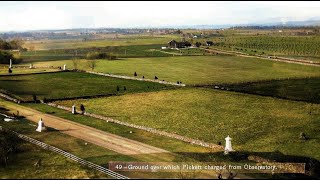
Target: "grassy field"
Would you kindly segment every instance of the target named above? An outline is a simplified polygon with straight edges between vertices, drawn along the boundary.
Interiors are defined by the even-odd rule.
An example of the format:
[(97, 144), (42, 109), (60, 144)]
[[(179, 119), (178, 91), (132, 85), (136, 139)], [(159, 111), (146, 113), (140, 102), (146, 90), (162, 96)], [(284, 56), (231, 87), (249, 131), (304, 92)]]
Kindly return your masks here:
[(182, 48), (178, 50), (176, 49), (165, 49), (161, 51), (163, 51), (171, 53), (180, 53), (180, 54), (185, 56), (192, 55), (196, 55), (200, 56), (202, 55), (206, 55), (205, 51), (203, 49), (195, 48)]
[[(189, 85), (198, 84), (232, 83), (283, 78), (292, 77), (320, 76), (320, 71), (319, 67), (306, 66), (251, 58), (218, 55), (220, 56), (201, 56), (179, 57), (144, 58), (131, 58), (120, 60), (109, 61), (105, 60), (99, 60), (95, 71), (122, 75), (133, 76), (134, 71), (138, 73), (138, 77), (143, 77), (153, 79), (155, 75), (161, 80), (175, 82), (180, 81)], [(66, 63), (69, 68), (73, 68), (73, 63), (69, 60), (65, 61), (39, 62), (35, 63), (35, 66), (53, 65), (54, 66), (62, 66)], [(77, 68), (89, 70), (85, 60), (80, 60)]]
[[(13, 68), (12, 71), (11, 75), (18, 74), (26, 74), (33, 73), (48, 72), (52, 72), (59, 71), (59, 69), (44, 68), (30, 69), (27, 67), (24, 68), (20, 67), (18, 68)], [(6, 66), (0, 66), (0, 75), (9, 75), (8, 71), (8, 67)]]
[(149, 36), (141, 36), (137, 35), (139, 36), (122, 37), (117, 39), (115, 38), (110, 38), (102, 40), (89, 40), (85, 41), (81, 40), (47, 40), (27, 41), (24, 45), (24, 47), (28, 48), (32, 47), (37, 50), (50, 49), (65, 49), (76, 48), (95, 47), (116, 46), (138, 45), (160, 44), (162, 44), (166, 45), (168, 41), (179, 38), (180, 40), (180, 37), (176, 35), (172, 35), (154, 36), (155, 37)]
[(277, 97), (294, 100), (305, 101), (317, 103), (320, 103), (320, 77), (313, 77), (315, 78), (295, 79), (280, 80), (268, 81), (257, 82), (251, 83), (237, 84), (225, 85), (229, 88), (236, 91), (248, 93), (252, 94), (256, 94), (268, 96)]
[(41, 61), (63, 60), (76, 58), (80, 59), (86, 57), (87, 53), (92, 52), (104, 52), (110, 54), (119, 58), (124, 57), (160, 57), (173, 56), (159, 51), (163, 45), (151, 44), (153, 45), (139, 45), (117, 46), (95, 47), (91, 47), (71, 49), (58, 49), (31, 51), (22, 52), (20, 56), (24, 61), (25, 63)]
[[(226, 156), (220, 151), (217, 152), (216, 150), (193, 145), (174, 139), (156, 135), (148, 132), (111, 123), (106, 123), (104, 121), (97, 119), (79, 115), (73, 115), (69, 112), (41, 104), (25, 104), (26, 106), (31, 107), (40, 111), (52, 114), (59, 117), (65, 118), (69, 120), (84, 124), (104, 131), (109, 132), (131, 139), (145, 143), (150, 145), (168, 150), (178, 155), (175, 161), (178, 162), (222, 162), (236, 164), (253, 163), (247, 159), (248, 155), (255, 155), (266, 158), (269, 158), (281, 161), (285, 158), (287, 162), (296, 162), (298, 157), (286, 157), (288, 156), (279, 152), (252, 152), (238, 151), (229, 156)], [(156, 177), (166, 177), (181, 178), (181, 174), (166, 174), (161, 174)], [(257, 178), (268, 178), (272, 177), (268, 174), (246, 174), (249, 176), (253, 176)], [(156, 178), (154, 173), (149, 174), (147, 173), (142, 176), (135, 176), (138, 177), (143, 177)], [(186, 179), (186, 177), (193, 178), (192, 173), (191, 175), (183, 174)], [(303, 162), (307, 161), (306, 159), (300, 160), (297, 161)], [(217, 177), (215, 174), (210, 177)], [(286, 175), (284, 176), (278, 176), (281, 177), (287, 177)], [(134, 133), (129, 133), (131, 131)]]
[[(235, 150), (255, 152), (271, 152), (277, 150), (285, 154), (291, 155), (312, 157), (319, 160), (320, 158), (318, 151), (320, 143), (316, 127), (320, 126), (319, 122), (320, 106), (301, 102), (295, 102), (266, 97), (248, 95), (239, 93), (200, 88), (196, 89), (192, 88), (185, 88), (185, 89), (128, 95), (106, 98), (102, 98), (87, 100), (65, 101), (57, 103), (70, 107), (73, 104), (84, 104), (88, 112), (104, 115), (128, 122), (155, 128), (170, 132), (175, 132), (179, 134), (194, 138), (198, 138), (213, 143), (224, 142), (224, 138), (229, 134), (233, 139)], [(299, 134), (302, 132), (306, 133), (310, 140), (303, 142), (299, 140)], [(309, 115), (310, 110), (313, 112)]]
[[(106, 95), (116, 95), (137, 92), (142, 92), (159, 90), (173, 87), (157, 83), (137, 81), (106, 77), (90, 74), (75, 72), (61, 72), (59, 73), (37, 74), (10, 76), (4, 76), (0, 77), (0, 88), (4, 91), (12, 94), (24, 100), (33, 100), (33, 95), (36, 95), (39, 100), (44, 98), (51, 99), (70, 98), (87, 96)], [(117, 86), (119, 86), (119, 91), (117, 91)], [(125, 85), (126, 90), (123, 89)]]
[[(38, 110), (44, 112), (76, 122), (84, 124), (104, 131), (109, 132), (131, 139), (145, 143), (150, 145), (168, 150), (175, 153), (175, 162), (193, 162), (202, 161), (206, 162), (211, 161), (232, 161), (232, 158), (223, 156), (223, 152), (218, 152), (204, 147), (196, 146), (177, 140), (152, 134), (148, 132), (127, 127), (103, 121), (97, 119), (79, 115), (73, 115), (66, 111), (41, 104), (24, 104), (27, 106)], [(35, 124), (28, 121), (23, 120), (19, 122), (6, 123), (0, 120), (0, 125), (4, 125), (6, 127), (27, 135), (55, 146), (89, 161), (104, 166), (110, 161), (126, 161), (135, 162), (146, 161), (146, 155), (143, 156), (137, 155), (130, 157), (121, 155), (116, 153), (94, 145), (90, 143), (86, 146), (84, 141), (62, 134), (61, 132), (52, 130), (45, 133), (41, 133), (35, 132)], [(136, 178), (140, 177), (159, 178), (167, 178), (169, 177), (176, 178), (179, 174), (157, 173), (140, 173), (124, 172), (125, 175)], [(7, 102), (0, 100), (0, 105), (4, 106)], [(154, 157), (150, 157), (149, 161), (156, 161)], [(131, 131), (134, 133), (129, 133)]]
[[(23, 145), (24, 151), (19, 153), (12, 159), (13, 163), (9, 165), (5, 168), (0, 168), (0, 179), (31, 179), (46, 179), (50, 178), (59, 179), (71, 179), (78, 178), (83, 179), (90, 178), (108, 178), (108, 176), (100, 173), (99, 172), (82, 167), (75, 162), (73, 162), (62, 156), (55, 153), (43, 150), (30, 144)], [(42, 161), (42, 166), (37, 169), (34, 165), (40, 158)]]
[(320, 61), (320, 57), (319, 44), (320, 40), (319, 36), (294, 36), (272, 35), (274, 36), (266, 35), (227, 35), (223, 37), (218, 37), (211, 39), (216, 43), (216, 47), (221, 48), (225, 50), (234, 50), (250, 54), (278, 55), (283, 56), (298, 56), (313, 57), (313, 60)]
[[(44, 133), (39, 133), (35, 131), (36, 125), (35, 123), (23, 119), (19, 122), (13, 122), (7, 123), (3, 121), (0, 121), (0, 125), (23, 134), (59, 148), (86, 160), (108, 168), (109, 161), (134, 162), (150, 162), (157, 161), (154, 156), (143, 155), (138, 155), (126, 156), (95, 145), (76, 138), (71, 137), (53, 129), (50, 129)], [(49, 151), (45, 151), (41, 150), (40, 156), (36, 155), (40, 150), (34, 153), (26, 153), (22, 155), (18, 154), (18, 159), (30, 156), (29, 161), (31, 162), (21, 161), (26, 164), (20, 164), (13, 163), (9, 170), (11, 171), (18, 166), (21, 167), (21, 172), (14, 176), (2, 171), (7, 169), (0, 169), (0, 177), (12, 177), (25, 177), (24, 173), (37, 169), (32, 165), (40, 158), (42, 158), (43, 168), (38, 170), (36, 174), (34, 174), (34, 178), (44, 178), (50, 176), (50, 172), (48, 169), (53, 171), (53, 177), (62, 178), (105, 178), (109, 176), (97, 172), (91, 168), (81, 167), (72, 161), (65, 159), (54, 153)], [(120, 172), (128, 177), (137, 178), (147, 177), (152, 178), (162, 178), (175, 177), (177, 174), (159, 173), (126, 172)], [(121, 127), (115, 127), (111, 125), (103, 127), (105, 128), (117, 129), (120, 133), (129, 134), (128, 129)], [(134, 135), (130, 134), (131, 137), (139, 137), (140, 139), (148, 139), (154, 136), (144, 137), (140, 135), (144, 134), (131, 129), (131, 131), (135, 132)], [(92, 118), (85, 118), (80, 116), (70, 118), (85, 121), (98, 121)], [(187, 157), (185, 158), (179, 155), (176, 155), (176, 161), (178, 162), (184, 160), (195, 161)], [(71, 117), (70, 115), (58, 109), (57, 115)], [(189, 145), (188, 149), (180, 152), (189, 152), (196, 149), (202, 149), (197, 147), (193, 148)], [(79, 166), (79, 171), (74, 172), (77, 166)], [(27, 164), (31, 166), (29, 168), (24, 166)], [(60, 168), (65, 170), (56, 170), (56, 168)], [(46, 110), (52, 110), (57, 111), (55, 108)], [(86, 172), (80, 172), (83, 168)], [(47, 158), (51, 156), (53, 160)], [(203, 152), (206, 150), (202, 148)], [(62, 160), (66, 161), (64, 164)], [(41, 108), (41, 105), (37, 106)], [(39, 173), (45, 173), (42, 175)], [(80, 173), (78, 174), (72, 174), (74, 173)]]
[[(0, 178), (5, 179), (20, 178), (59, 178), (108, 178), (108, 175), (99, 172), (89, 168), (81, 166), (81, 165), (58, 154), (50, 151), (45, 150), (35, 145), (25, 142), (22, 146), (22, 151), (10, 157), (10, 161), (7, 167), (0, 167)], [(50, 136), (47, 134), (39, 134), (34, 131), (35, 126), (30, 126), (29, 122), (25, 120), (21, 122), (13, 122), (7, 123), (1, 120), (0, 125), (7, 128), (21, 132), (21, 131), (37, 139), (40, 139), (45, 141), (58, 146), (63, 149), (66, 150), (72, 149), (73, 152), (80, 151), (79, 147), (85, 143), (72, 138), (64, 137), (61, 133), (57, 132), (50, 132)], [(92, 151), (96, 150), (95, 154), (96, 153), (100, 152), (100, 154), (106, 153), (103, 148), (97, 149), (93, 145), (89, 144), (90, 147), (93, 148)], [(42, 165), (38, 168), (33, 165), (41, 158)], [(105, 156), (111, 157), (116, 155), (110, 153)], [(53, 138), (57, 138), (56, 141), (52, 141)], [(58, 140), (62, 140), (59, 143)]]

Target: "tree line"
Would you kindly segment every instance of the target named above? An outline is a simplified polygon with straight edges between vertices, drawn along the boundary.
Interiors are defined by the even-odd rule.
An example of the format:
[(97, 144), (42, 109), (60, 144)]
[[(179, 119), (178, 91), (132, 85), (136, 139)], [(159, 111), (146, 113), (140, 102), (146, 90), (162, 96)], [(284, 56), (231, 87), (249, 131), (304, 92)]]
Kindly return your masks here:
[(2, 39), (0, 39), (0, 50), (26, 50), (26, 49), (22, 47), (23, 43), (24, 43), (23, 40), (19, 39), (14, 39), (10, 41), (6, 41)]
[(14, 56), (9, 50), (15, 50), (26, 51), (26, 49), (22, 47), (23, 43), (24, 42), (20, 39), (15, 39), (10, 41), (6, 41), (2, 39), (0, 39), (0, 64), (9, 64), (11, 58), (13, 64), (17, 64), (22, 62), (22, 59)]

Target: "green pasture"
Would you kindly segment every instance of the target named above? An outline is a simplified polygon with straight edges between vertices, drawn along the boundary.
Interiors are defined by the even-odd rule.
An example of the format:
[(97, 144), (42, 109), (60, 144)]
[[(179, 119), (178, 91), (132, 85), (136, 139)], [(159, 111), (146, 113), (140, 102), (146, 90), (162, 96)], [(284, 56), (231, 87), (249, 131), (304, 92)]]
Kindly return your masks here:
[[(54, 152), (48, 151), (41, 148), (36, 145), (22, 141), (24, 142), (21, 147), (21, 151), (11, 156), (7, 167), (0, 167), (0, 177), (4, 179), (11, 179), (16, 178), (20, 179), (39, 178), (59, 178), (68, 178), (72, 179), (77, 178), (111, 178), (97, 171), (81, 165), (65, 157)], [(72, 149), (72, 152), (80, 151), (79, 147), (85, 147), (83, 141), (63, 135), (57, 131), (46, 134), (40, 134), (34, 131), (36, 127), (30, 125), (31, 123), (25, 120), (18, 122), (5, 122), (0, 119), (0, 126), (13, 130), (26, 133), (31, 136), (37, 139), (43, 140), (52, 144), (56, 145), (60, 148), (67, 150)], [(92, 148), (95, 153), (106, 154), (105, 156), (109, 157), (116, 156), (116, 154), (104, 151), (90, 144), (88, 146)], [(41, 163), (40, 167), (35, 167), (34, 164), (41, 158)], [(46, 139), (50, 135), (50, 139)]]
[[(320, 76), (320, 67), (307, 66), (266, 60), (261, 59), (219, 55), (217, 56), (206, 56), (170, 57), (148, 58), (128, 58), (117, 60), (98, 60), (97, 66), (94, 70), (98, 72), (108, 73), (120, 75), (133, 76), (134, 72), (137, 72), (139, 78), (140, 77), (144, 76), (145, 78), (152, 79), (156, 76), (161, 80), (173, 82), (180, 81), (189, 85), (198, 84), (235, 83), (262, 80), (268, 80), (272, 79), (300, 77), (303, 78), (311, 76)], [(63, 61), (56, 61), (38, 62), (33, 64), (40, 66), (62, 66), (66, 63), (68, 68), (74, 68), (72, 60), (65, 60)], [(77, 60), (77, 68), (80, 69), (90, 70), (86, 60)]]
[(167, 44), (167, 42), (173, 39), (180, 38), (179, 36), (175, 35), (152, 36), (141, 36), (137, 35), (137, 36), (114, 38), (112, 38), (93, 40), (86, 40), (86, 41), (82, 39), (72, 40), (46, 40), (26, 41), (25, 45), (23, 46), (29, 49), (32, 48), (36, 50), (51, 49), (69, 49), (74, 48), (95, 47), (116, 46), (138, 45), (159, 44)]
[(296, 56), (315, 57), (314, 59), (318, 61), (320, 60), (320, 50), (319, 52), (320, 36), (292, 36), (272, 35), (274, 36), (266, 35), (255, 35), (257, 36), (240, 35), (236, 36), (232, 35), (228, 35), (224, 37), (213, 38), (213, 41), (216, 43), (217, 47), (227, 50), (232, 50), (239, 51), (250, 54), (262, 54), (269, 55), (292, 56)]
[(301, 101), (305, 101), (317, 103), (320, 103), (320, 77), (312, 77), (314, 78), (292, 79), (277, 80), (269, 81), (265, 81), (249, 83), (238, 84), (234, 84), (226, 85), (226, 87), (236, 91), (267, 96), (277, 97), (282, 98)]
[[(305, 156), (320, 159), (319, 148), (319, 135), (316, 128), (320, 126), (319, 116), (320, 112), (320, 105), (301, 102), (297, 102), (268, 97), (250, 95), (239, 93), (217, 90), (202, 88), (183, 88), (185, 89), (172, 90), (148, 93), (142, 93), (104, 98), (99, 98), (87, 100), (80, 100), (60, 101), (56, 103), (70, 107), (74, 104), (78, 106), (82, 103), (86, 108), (87, 112), (98, 114), (114, 118), (123, 121), (154, 128), (214, 143), (224, 142), (224, 138), (229, 135), (233, 138), (233, 144), (236, 150), (240, 151), (261, 152), (268, 152), (279, 151), (288, 155)], [(299, 136), (302, 131), (311, 139), (305, 141), (299, 140)]]
[[(171, 86), (157, 83), (139, 81), (114, 78), (84, 73), (74, 72), (60, 72), (56, 73), (36, 74), (9, 76), (0, 76), (0, 88), (2, 92), (8, 93), (24, 100), (33, 100), (33, 95), (36, 95), (37, 99), (40, 100), (44, 98), (49, 99), (71, 98), (87, 96), (108, 95), (116, 95), (139, 92), (143, 92), (154, 91), (163, 89), (172, 88)], [(118, 92), (117, 86), (120, 88)]]

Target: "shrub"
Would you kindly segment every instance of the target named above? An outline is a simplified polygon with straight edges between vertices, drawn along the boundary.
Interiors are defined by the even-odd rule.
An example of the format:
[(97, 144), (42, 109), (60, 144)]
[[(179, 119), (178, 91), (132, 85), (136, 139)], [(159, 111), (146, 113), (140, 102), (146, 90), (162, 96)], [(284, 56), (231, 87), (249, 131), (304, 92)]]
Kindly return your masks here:
[(22, 146), (24, 142), (19, 138), (17, 136), (6, 130), (2, 130), (1, 132), (0, 130), (0, 145), (1, 143), (0, 150), (0, 165), (8, 166), (8, 161), (12, 158), (9, 158), (10, 155), (15, 154), (21, 150), (21, 144)]
[(117, 91), (121, 90), (120, 89), (118, 85), (117, 87)]
[(36, 95), (33, 95), (33, 100), (36, 104), (37, 101), (37, 99)]
[(134, 76), (137, 76), (137, 74), (138, 73), (134, 72)]
[(83, 104), (80, 105), (80, 109), (82, 112), (83, 115), (85, 111), (85, 108)]
[(157, 78), (159, 77), (155, 76), (155, 80), (159, 79)]
[(125, 85), (124, 87), (124, 91), (128, 90), (127, 89)]
[(18, 64), (22, 62), (23, 60), (21, 58), (17, 58), (12, 55), (11, 53), (3, 51), (0, 50), (0, 64), (9, 64), (11, 58), (12, 60), (12, 64)]
[(86, 59), (90, 60), (95, 59), (107, 59), (112, 60), (116, 59), (116, 56), (114, 56), (110, 54), (108, 54), (104, 52), (89, 52), (88, 54), (87, 52)]

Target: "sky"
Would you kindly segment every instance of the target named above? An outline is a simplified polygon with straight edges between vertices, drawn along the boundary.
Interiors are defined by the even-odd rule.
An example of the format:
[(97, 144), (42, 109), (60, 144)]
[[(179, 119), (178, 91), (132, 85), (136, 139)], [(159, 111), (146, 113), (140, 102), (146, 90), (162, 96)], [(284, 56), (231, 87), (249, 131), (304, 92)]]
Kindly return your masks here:
[(320, 2), (314, 1), (214, 1), (151, 1), (147, 2), (143, 1), (124, 1), (118, 2), (114, 1), (66, 1), (62, 2), (56, 1), (29, 1), (25, 2), (21, 1), (0, 1), (0, 31), (14, 31), (37, 30), (59, 29), (80, 28), (110, 28), (112, 27), (125, 28), (145, 27), (150, 26), (154, 27), (169, 26), (194, 25), (212, 25), (235, 24), (243, 24), (261, 22), (267, 22), (275, 20), (281, 21), (285, 23), (292, 20), (304, 20), (316, 17), (320, 18)]

